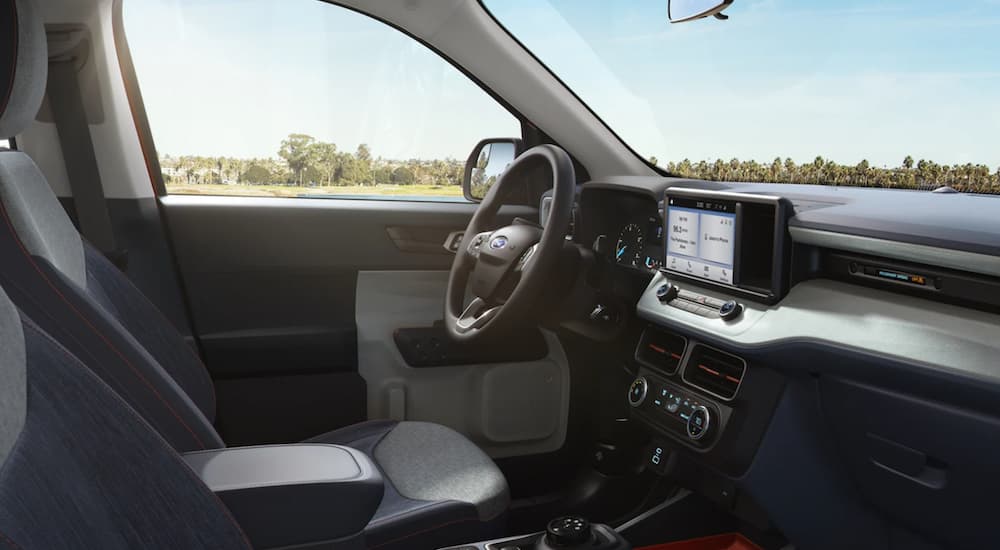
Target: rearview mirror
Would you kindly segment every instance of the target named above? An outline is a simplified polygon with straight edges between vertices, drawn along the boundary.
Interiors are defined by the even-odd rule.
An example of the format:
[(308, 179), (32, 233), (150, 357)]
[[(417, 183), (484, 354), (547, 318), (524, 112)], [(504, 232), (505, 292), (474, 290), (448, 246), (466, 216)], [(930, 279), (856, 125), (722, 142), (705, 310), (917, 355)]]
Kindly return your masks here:
[(475, 147), (466, 164), (463, 181), (463, 191), (466, 199), (476, 202), (481, 201), (496, 182), (500, 175), (522, 150), (522, 143), (520, 139), (512, 138), (490, 138), (482, 141)]
[(668, 0), (668, 17), (671, 23), (678, 23), (718, 15), (731, 4), (734, 0)]

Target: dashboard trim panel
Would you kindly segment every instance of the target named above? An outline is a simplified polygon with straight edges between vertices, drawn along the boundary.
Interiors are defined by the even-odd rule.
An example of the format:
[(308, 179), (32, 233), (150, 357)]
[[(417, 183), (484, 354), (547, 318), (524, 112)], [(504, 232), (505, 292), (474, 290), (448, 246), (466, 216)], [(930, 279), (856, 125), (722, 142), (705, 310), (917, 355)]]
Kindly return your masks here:
[(793, 241), (797, 243), (879, 256), (994, 276), (1000, 276), (1000, 257), (959, 250), (949, 249), (913, 243), (908, 243), (801, 227), (792, 226), (788, 228)]
[[(672, 282), (662, 272), (653, 277), (637, 306), (637, 313), (641, 318), (671, 330), (685, 330), (688, 334), (712, 341), (733, 351), (764, 348), (792, 342), (813, 342), (840, 349), (851, 349), (864, 353), (893, 358), (934, 371), (962, 374), (1000, 386), (1000, 365), (996, 360), (1000, 353), (996, 327), (1000, 324), (1000, 315), (988, 313), (856, 285), (821, 279), (805, 281), (795, 285), (780, 303), (772, 306), (747, 302), (741, 319), (733, 322), (705, 318), (662, 304), (655, 296), (656, 287)], [(726, 295), (700, 288), (705, 295), (722, 298)], [(790, 365), (786, 368), (809, 368)]]

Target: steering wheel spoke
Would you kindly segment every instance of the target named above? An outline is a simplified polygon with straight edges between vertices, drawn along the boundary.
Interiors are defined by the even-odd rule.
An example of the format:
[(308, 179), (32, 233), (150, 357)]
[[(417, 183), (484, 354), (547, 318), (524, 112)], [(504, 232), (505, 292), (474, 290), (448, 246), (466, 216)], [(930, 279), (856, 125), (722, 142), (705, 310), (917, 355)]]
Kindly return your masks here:
[(539, 247), (538, 242), (527, 249), (518, 260), (514, 267), (514, 271), (517, 273), (523, 273), (529, 266), (534, 255)]
[(465, 309), (459, 317), (456, 324), (456, 329), (463, 334), (480, 329), (492, 320), (500, 310), (501, 306), (488, 307), (486, 301), (476, 296)]
[(471, 257), (478, 258), (483, 244), (488, 242), (489, 238), (493, 232), (491, 231), (485, 231), (477, 234), (470, 239), (466, 248), (466, 250)]

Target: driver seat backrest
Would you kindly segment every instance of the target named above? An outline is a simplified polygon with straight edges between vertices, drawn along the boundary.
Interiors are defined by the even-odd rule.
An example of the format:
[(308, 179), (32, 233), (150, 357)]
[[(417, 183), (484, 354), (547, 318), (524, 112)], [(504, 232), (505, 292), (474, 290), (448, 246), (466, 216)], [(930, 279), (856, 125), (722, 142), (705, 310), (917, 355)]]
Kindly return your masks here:
[[(213, 426), (215, 414), (215, 389), (204, 365), (179, 333), (130, 281), (93, 247), (82, 239), (45, 179), (30, 157), (19, 151), (0, 151), (0, 280), (10, 297), (25, 313), (84, 362), (162, 434), (179, 452), (223, 447), (223, 443)], [(47, 78), (47, 52), (45, 32), (35, 4), (27, 0), (0, 0), (0, 63), (11, 62), (6, 72), (0, 65), (0, 137), (10, 137), (24, 130), (38, 112)]]
[(0, 288), (0, 550), (84, 548), (119, 549), (141, 548), (246, 549), (252, 546), (223, 504), (195, 475), (168, 444), (118, 396), (78, 360), (19, 312)]

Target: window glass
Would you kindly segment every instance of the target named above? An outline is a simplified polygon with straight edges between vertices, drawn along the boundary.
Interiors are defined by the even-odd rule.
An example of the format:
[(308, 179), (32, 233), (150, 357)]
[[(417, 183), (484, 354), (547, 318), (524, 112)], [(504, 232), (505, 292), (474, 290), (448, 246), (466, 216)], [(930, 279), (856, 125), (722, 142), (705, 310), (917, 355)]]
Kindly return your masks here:
[(8, 139), (0, 139), (0, 148), (10, 148), (10, 144)]
[(410, 196), (462, 200), (461, 182), (465, 160), (478, 141), (487, 137), (520, 137), (520, 122), (452, 65), (410, 37), (382, 23), (343, 8), (315, 0), (125, 0), (124, 23), (168, 193), (311, 197), (344, 196), (375, 198)]
[(486, 0), (485, 4), (498, 20), (570, 87), (642, 157), (676, 175), (728, 181), (762, 181), (923, 189), (949, 185), (963, 191), (1000, 194), (1000, 109), (996, 108), (1000, 87), (1000, 3), (995, 0), (956, 0), (947, 2), (924, 0), (737, 0), (725, 10), (728, 20), (706, 19), (671, 25), (667, 18), (667, 0)]

